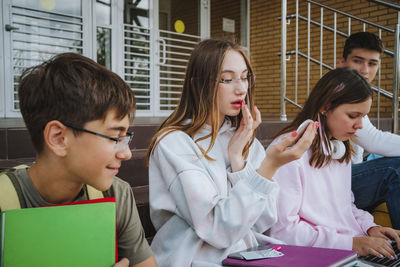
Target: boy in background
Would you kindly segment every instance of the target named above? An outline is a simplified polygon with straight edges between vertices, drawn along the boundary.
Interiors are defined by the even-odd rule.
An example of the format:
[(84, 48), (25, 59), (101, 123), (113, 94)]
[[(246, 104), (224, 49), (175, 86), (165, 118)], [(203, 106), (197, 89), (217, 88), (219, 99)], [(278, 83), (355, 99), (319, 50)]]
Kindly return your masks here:
[[(376, 129), (370, 121), (368, 116), (364, 116), (362, 122), (363, 128), (356, 131), (355, 140), (356, 144), (352, 144), (356, 152), (352, 158), (352, 188), (355, 198), (355, 203), (358, 208), (370, 210), (383, 202), (386, 202), (392, 223), (393, 229), (400, 229), (400, 199), (398, 195), (400, 192), (400, 136), (389, 132), (384, 132)], [(339, 60), (339, 67), (348, 67), (357, 71), (370, 83), (374, 80), (380, 64), (380, 59), (384, 49), (382, 42), (377, 36), (372, 33), (366, 32), (358, 32), (348, 37), (345, 43), (342, 56)], [(383, 158), (363, 162), (363, 150), (384, 156)]]

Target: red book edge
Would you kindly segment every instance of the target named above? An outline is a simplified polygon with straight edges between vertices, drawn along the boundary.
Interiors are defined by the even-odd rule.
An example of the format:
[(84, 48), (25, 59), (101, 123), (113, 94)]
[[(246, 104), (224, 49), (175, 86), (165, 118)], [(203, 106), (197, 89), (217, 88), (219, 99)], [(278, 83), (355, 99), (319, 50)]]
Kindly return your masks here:
[[(44, 207), (60, 206), (69, 205), (90, 204), (96, 203), (113, 202), (115, 203), (115, 197), (105, 197), (107, 198), (102, 198), (96, 199), (86, 200), (68, 203), (56, 204), (48, 206), (41, 206)], [(118, 260), (118, 252), (117, 233), (117, 225), (116, 223), (115, 236), (115, 261), (117, 264)]]

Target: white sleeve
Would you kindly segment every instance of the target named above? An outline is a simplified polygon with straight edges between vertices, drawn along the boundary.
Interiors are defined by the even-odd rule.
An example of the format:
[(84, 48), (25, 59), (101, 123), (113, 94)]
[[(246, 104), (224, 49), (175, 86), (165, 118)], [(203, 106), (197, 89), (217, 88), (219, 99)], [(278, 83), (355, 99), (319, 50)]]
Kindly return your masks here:
[(385, 132), (377, 129), (369, 120), (368, 116), (364, 116), (362, 122), (364, 128), (357, 130), (355, 137), (355, 142), (367, 151), (373, 153), (388, 157), (400, 156), (400, 136), (389, 132)]
[(207, 169), (206, 163), (200, 163), (201, 159), (195, 156), (197, 152), (194, 144), (184, 140), (174, 140), (170, 143), (172, 136), (166, 136), (155, 148), (152, 160), (153, 164), (158, 164), (158, 168), (163, 170), (163, 179), (176, 205), (176, 214), (185, 220), (202, 240), (219, 249), (230, 247), (247, 234), (261, 216), (268, 214), (269, 219), (265, 221), (271, 225), (276, 222), (276, 199), (279, 187), (277, 183), (266, 179), (260, 176), (249, 161), (243, 170), (233, 173), (228, 173), (222, 178), (231, 180), (232, 186), (226, 197), (222, 197)]

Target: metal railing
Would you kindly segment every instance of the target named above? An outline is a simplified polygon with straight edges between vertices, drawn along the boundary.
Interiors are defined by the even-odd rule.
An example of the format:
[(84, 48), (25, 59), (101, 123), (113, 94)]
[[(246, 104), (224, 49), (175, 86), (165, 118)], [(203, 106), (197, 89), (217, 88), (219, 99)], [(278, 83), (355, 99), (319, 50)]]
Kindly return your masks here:
[[(281, 120), (287, 120), (286, 108), (286, 102), (296, 107), (301, 108), (299, 101), (299, 57), (306, 60), (306, 88), (305, 93), (308, 97), (310, 91), (311, 69), (311, 65), (319, 68), (319, 77), (323, 76), (323, 71), (336, 68), (337, 50), (337, 37), (346, 38), (351, 35), (353, 23), (362, 26), (362, 31), (366, 31), (367, 26), (378, 32), (378, 35), (381, 39), (383, 34), (393, 36), (394, 42), (394, 47), (385, 48), (384, 53), (393, 59), (393, 93), (388, 90), (381, 87), (381, 68), (379, 68), (377, 75), (377, 85), (372, 87), (377, 93), (377, 109), (378, 129), (380, 125), (381, 96), (392, 99), (393, 132), (398, 133), (399, 105), (400, 71), (399, 67), (400, 61), (400, 6), (392, 3), (388, 3), (382, 0), (370, 0), (368, 1), (397, 10), (397, 23), (393, 29), (389, 27), (372, 22), (311, 0), (305, 0), (301, 2), (307, 4), (307, 16), (300, 15), (300, 1), (296, 0), (295, 14), (287, 15), (287, 0), (282, 0), (282, 9), (281, 18), (286, 18), (286, 20), (281, 20), (281, 55), (286, 55), (281, 57)], [(287, 96), (287, 62), (293, 54), (295, 58), (294, 67), (294, 91), (291, 98)], [(311, 26), (318, 30), (319, 28), (319, 58), (311, 56)], [(287, 51), (287, 25), (295, 18), (295, 34), (294, 50)], [(306, 45), (306, 52), (301, 51), (299, 47), (299, 22), (305, 22), (307, 35)], [(320, 17), (319, 21), (311, 15), (311, 6), (319, 8)], [(328, 44), (324, 43), (324, 35), (333, 34), (332, 39), (332, 43)], [(347, 29), (344, 30), (337, 27), (339, 21), (338, 16), (340, 16), (340, 23), (342, 27), (347, 22)], [(333, 59), (333, 63), (326, 62), (328, 58)], [(329, 54), (323, 48), (328, 45), (330, 46), (327, 50)]]
[[(179, 101), (185, 73), (186, 66), (193, 48), (200, 40), (200, 36), (187, 34), (164, 30), (159, 30), (155, 33), (152, 29), (128, 24), (124, 24), (124, 79), (135, 93), (137, 109), (140, 112), (149, 112), (146, 114), (154, 114), (157, 116), (163, 116), (167, 115), (175, 108)], [(155, 42), (151, 42), (154, 35)]]

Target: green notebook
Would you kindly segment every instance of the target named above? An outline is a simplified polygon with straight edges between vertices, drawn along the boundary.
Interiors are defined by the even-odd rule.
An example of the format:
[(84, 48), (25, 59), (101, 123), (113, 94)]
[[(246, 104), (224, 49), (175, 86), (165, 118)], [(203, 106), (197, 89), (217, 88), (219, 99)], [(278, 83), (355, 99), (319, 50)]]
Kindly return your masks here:
[(116, 243), (116, 227), (115, 202), (102, 202), (98, 203), (32, 208), (5, 211), (1, 213), (1, 267), (17, 267), (36, 266), (44, 267), (48, 266), (67, 267), (77, 266), (88, 267), (111, 267), (115, 263)]

